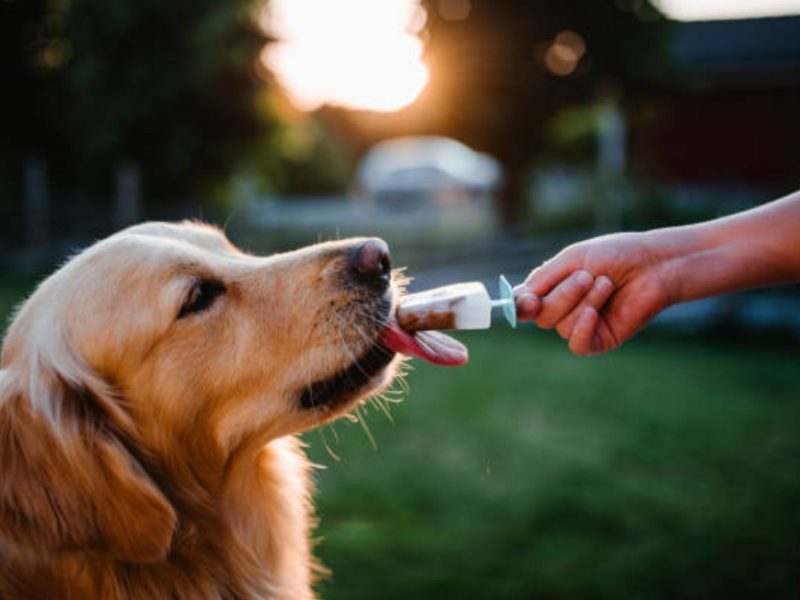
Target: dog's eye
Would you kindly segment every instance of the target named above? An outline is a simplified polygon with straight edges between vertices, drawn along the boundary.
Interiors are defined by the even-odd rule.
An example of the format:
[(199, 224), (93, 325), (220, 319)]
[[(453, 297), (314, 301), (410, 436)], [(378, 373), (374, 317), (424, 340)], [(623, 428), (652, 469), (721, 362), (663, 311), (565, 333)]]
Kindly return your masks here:
[(193, 285), (187, 297), (178, 314), (178, 319), (182, 318), (190, 314), (202, 311), (210, 307), (218, 297), (222, 295), (226, 290), (225, 286), (221, 282), (204, 280), (206, 281), (199, 281)]

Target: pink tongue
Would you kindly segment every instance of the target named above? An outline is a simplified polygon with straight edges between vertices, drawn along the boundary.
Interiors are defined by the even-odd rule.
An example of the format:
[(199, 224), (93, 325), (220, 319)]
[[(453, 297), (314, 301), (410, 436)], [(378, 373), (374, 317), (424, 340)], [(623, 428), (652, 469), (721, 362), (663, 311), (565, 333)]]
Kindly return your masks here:
[(456, 366), (465, 364), (469, 360), (467, 348), (462, 344), (453, 338), (437, 331), (423, 331), (412, 334), (403, 330), (393, 318), (387, 325), (382, 337), (382, 343), (388, 348), (396, 352), (417, 357), (437, 365), (448, 366)]

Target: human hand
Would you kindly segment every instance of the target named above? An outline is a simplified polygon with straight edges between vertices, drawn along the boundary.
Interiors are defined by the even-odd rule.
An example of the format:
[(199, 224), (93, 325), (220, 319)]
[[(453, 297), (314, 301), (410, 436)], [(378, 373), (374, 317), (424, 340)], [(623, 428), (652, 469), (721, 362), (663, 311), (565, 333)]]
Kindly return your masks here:
[(619, 346), (641, 329), (657, 314), (672, 303), (672, 294), (668, 286), (668, 248), (645, 233), (621, 233), (595, 238), (571, 245), (533, 271), (515, 290), (518, 318), (522, 321), (532, 320), (541, 328), (555, 328), (561, 337), (568, 340), (570, 349), (576, 354), (585, 355), (601, 353)]

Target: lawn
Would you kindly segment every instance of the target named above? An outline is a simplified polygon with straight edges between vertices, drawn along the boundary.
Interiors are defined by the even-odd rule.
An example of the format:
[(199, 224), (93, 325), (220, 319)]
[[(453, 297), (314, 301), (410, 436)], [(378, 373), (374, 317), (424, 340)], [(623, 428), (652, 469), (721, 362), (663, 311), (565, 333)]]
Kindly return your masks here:
[(454, 371), (418, 363), (406, 379), (411, 391), (403, 402), (392, 406), (393, 426), (381, 411), (370, 410), (366, 420), (378, 446), (374, 450), (359, 423), (344, 423), (306, 435), (314, 460), (329, 467), (318, 472), (319, 554), (334, 574), (320, 586), (324, 598), (797, 598), (800, 567), (800, 353), (792, 349), (644, 337), (607, 356), (588, 359), (573, 358), (553, 334), (525, 330), (512, 333), (502, 330), (461, 336), (471, 346), (471, 364)]
[[(573, 358), (554, 334), (527, 329), (514, 332), (502, 329), (459, 336), (471, 346), (471, 364), (457, 369), (436, 368), (416, 361), (406, 380), (410, 390), (402, 402), (390, 406), (393, 424), (373, 405), (365, 416), (375, 447), (360, 424), (346, 421), (306, 434), (313, 460), (328, 467), (317, 472), (320, 525), (317, 553), (334, 573), (319, 585), (327, 600), (435, 598), (797, 598), (800, 557), (800, 353), (796, 347), (772, 347), (762, 342), (730, 344), (698, 339), (667, 340), (649, 333), (606, 356), (588, 359)], [(6, 315), (32, 285), (32, 280), (1, 277), (0, 316)]]

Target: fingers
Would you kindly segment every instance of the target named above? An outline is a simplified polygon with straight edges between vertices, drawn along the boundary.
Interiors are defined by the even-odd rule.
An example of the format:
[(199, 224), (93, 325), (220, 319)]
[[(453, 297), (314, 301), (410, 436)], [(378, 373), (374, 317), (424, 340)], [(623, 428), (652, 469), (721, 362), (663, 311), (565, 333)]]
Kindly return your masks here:
[(524, 292), (517, 296), (515, 301), (517, 313), (517, 319), (520, 321), (529, 321), (535, 318), (541, 308), (542, 304), (538, 296), (528, 292)]
[(619, 346), (617, 339), (605, 318), (601, 316), (598, 310), (593, 307), (588, 306), (581, 309), (573, 327), (568, 343), (570, 350), (577, 355), (585, 356), (603, 353)]
[(570, 313), (560, 320), (556, 325), (556, 329), (560, 336), (568, 340), (572, 335), (572, 331), (577, 320), (587, 306), (600, 311), (610, 298), (614, 290), (614, 286), (610, 278), (602, 274), (596, 278), (591, 289), (573, 309)]
[(577, 355), (589, 355), (604, 352), (617, 346), (616, 337), (600, 313), (612, 297), (614, 292), (614, 284), (608, 276), (602, 275), (596, 278), (587, 270), (578, 270), (567, 276), (542, 297), (531, 291), (528, 284), (535, 271), (526, 282), (515, 289), (518, 320), (533, 320), (541, 328), (556, 328), (559, 334), (568, 341), (569, 349)]
[(534, 319), (535, 323), (541, 328), (552, 328), (572, 311), (591, 290), (594, 283), (594, 278), (588, 271), (580, 270), (570, 275), (560, 283), (541, 300), (541, 307)]
[(572, 352), (578, 355), (588, 355), (596, 352), (596, 335), (595, 331), (599, 321), (599, 312), (594, 308), (589, 306), (584, 308), (580, 311), (572, 329), (572, 334), (569, 338), (569, 347)]
[(579, 269), (580, 265), (580, 257), (573, 246), (566, 248), (540, 266), (532, 270), (523, 283), (514, 288), (514, 295), (516, 299), (517, 316), (520, 321), (527, 321), (534, 320), (542, 309), (542, 298), (545, 294), (549, 294), (557, 286)]
[(559, 283), (580, 267), (580, 264), (574, 252), (570, 252), (571, 246), (533, 270), (521, 285), (519, 285), (515, 291), (522, 293), (528, 292), (540, 297), (550, 292)]

